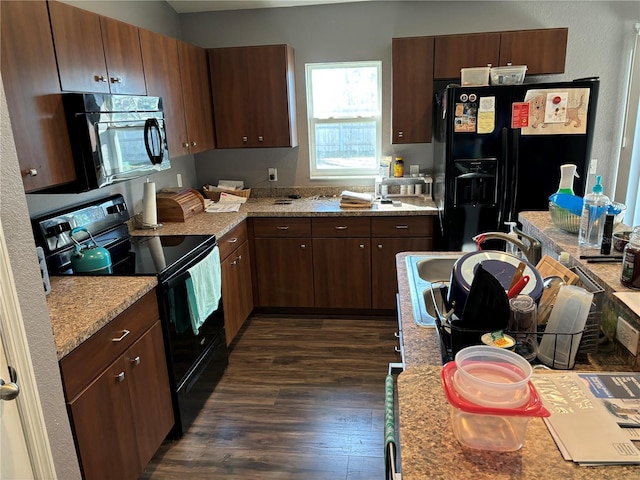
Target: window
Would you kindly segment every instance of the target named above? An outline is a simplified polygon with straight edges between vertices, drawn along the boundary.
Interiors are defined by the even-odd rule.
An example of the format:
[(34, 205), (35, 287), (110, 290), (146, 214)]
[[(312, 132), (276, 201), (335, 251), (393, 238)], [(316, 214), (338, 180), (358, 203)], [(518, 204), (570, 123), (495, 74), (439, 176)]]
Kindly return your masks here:
[(366, 177), (376, 175), (379, 168), (381, 145), (381, 62), (377, 61), (363, 62), (312, 64), (306, 64), (307, 104), (309, 132), (310, 168), (311, 178)]

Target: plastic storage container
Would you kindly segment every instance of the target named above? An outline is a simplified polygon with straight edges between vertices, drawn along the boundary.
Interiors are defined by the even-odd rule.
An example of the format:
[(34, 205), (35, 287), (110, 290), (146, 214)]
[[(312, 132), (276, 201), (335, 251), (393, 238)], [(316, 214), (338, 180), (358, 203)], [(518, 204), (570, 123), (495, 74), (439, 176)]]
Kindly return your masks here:
[(453, 432), (455, 437), (461, 445), (474, 449), (497, 451), (515, 451), (521, 448), (524, 442), (527, 426), (530, 419), (536, 417), (547, 417), (551, 414), (545, 409), (535, 388), (531, 382), (527, 382), (527, 388), (529, 392), (528, 401), (524, 404), (516, 408), (499, 408), (480, 406), (464, 398), (456, 389), (454, 379), (458, 366), (453, 362), (446, 363), (441, 372), (441, 378), (445, 395), (451, 407), (451, 420)]
[(489, 75), (491, 67), (485, 67), (461, 68), (461, 82), (462, 86), (482, 86), (489, 85)]
[(523, 357), (510, 351), (496, 348), (492, 346), (479, 345), (463, 348), (455, 354), (455, 362), (457, 370), (454, 376), (454, 385), (461, 396), (478, 405), (496, 408), (514, 408), (525, 404), (529, 399), (528, 383), (532, 373), (532, 367)]
[(559, 290), (539, 347), (537, 358), (546, 365), (553, 368), (570, 369), (575, 365), (575, 358), (593, 301), (594, 295), (581, 287), (570, 285), (562, 285)]
[(527, 66), (510, 66), (496, 67), (492, 67), (490, 70), (490, 77), (491, 85), (506, 85), (523, 84), (527, 68)]

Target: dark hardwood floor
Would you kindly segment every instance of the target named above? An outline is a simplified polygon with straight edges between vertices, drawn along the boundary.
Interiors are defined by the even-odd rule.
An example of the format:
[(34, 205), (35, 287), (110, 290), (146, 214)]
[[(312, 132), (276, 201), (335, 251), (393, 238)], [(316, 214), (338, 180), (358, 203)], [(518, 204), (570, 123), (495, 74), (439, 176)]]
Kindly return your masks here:
[(231, 354), (229, 367), (192, 426), (182, 439), (163, 444), (140, 479), (200, 479), (249, 480), (290, 479), (313, 480), (384, 480), (383, 446), (384, 388), (388, 363), (400, 360), (394, 352), (397, 325), (394, 318), (381, 319), (301, 318), (254, 316), (247, 322)]

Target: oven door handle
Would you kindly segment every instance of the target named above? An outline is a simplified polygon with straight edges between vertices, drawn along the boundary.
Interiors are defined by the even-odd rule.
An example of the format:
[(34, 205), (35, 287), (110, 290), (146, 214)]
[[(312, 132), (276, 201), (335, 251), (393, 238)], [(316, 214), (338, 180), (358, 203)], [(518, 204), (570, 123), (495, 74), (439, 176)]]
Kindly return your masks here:
[(182, 283), (184, 283), (185, 279), (189, 276), (188, 268), (189, 269), (197, 264), (209, 255), (217, 245), (217, 243), (197, 254), (197, 256), (185, 266), (175, 273), (169, 277), (161, 281), (161, 285), (165, 290), (169, 290)]

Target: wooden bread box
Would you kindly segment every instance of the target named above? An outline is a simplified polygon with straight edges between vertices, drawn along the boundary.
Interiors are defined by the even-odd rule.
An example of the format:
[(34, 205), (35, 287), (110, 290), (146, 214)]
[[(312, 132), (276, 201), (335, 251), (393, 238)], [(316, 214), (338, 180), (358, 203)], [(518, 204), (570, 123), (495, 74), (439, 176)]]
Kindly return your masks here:
[(185, 189), (177, 191), (160, 191), (156, 196), (157, 214), (159, 222), (184, 222), (188, 217), (204, 211), (204, 198), (197, 190), (191, 189)]

